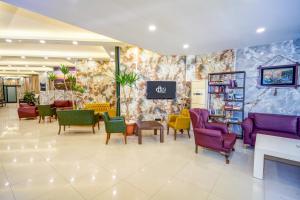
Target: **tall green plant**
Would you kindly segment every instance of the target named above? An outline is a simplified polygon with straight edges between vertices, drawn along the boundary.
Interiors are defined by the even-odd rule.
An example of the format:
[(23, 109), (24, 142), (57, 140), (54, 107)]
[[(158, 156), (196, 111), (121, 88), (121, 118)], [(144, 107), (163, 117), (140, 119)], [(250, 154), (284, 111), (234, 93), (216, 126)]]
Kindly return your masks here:
[(55, 74), (52, 72), (48, 74), (48, 77), (49, 81), (51, 84), (54, 91), (54, 100), (55, 98), (55, 88), (56, 90), (55, 85), (55, 81), (57, 78), (56, 74)]
[(66, 77), (69, 73), (70, 72), (68, 67), (64, 66), (66, 65), (61, 64), (60, 69), (61, 73), (62, 71), (63, 76), (63, 80), (65, 88), (65, 90), (69, 89), (67, 87), (66, 81)]
[[(129, 106), (131, 101), (131, 95), (133, 88), (133, 87), (138, 79), (138, 75), (136, 73), (132, 72), (126, 73), (128, 72), (123, 72), (116, 76), (116, 80), (120, 85), (122, 88), (123, 93), (124, 97), (124, 100), (126, 108), (126, 119), (129, 120), (130, 116), (129, 110)], [(126, 90), (126, 86), (130, 87), (129, 88), (129, 92), (127, 95)]]

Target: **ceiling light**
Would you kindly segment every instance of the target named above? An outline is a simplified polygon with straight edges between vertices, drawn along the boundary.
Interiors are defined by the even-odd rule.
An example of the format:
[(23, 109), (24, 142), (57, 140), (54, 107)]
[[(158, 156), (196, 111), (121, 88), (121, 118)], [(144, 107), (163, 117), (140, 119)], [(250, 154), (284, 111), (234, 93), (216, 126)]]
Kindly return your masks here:
[(9, 43), (13, 42), (12, 41), (11, 39), (6, 39), (5, 41)]
[(116, 54), (114, 53), (116, 52), (112, 51), (111, 50), (110, 55), (114, 56)]
[(67, 57), (67, 60), (71, 60), (71, 57)]
[(183, 49), (188, 49), (189, 48), (189, 44), (184, 44), (183, 47)]
[(261, 33), (265, 32), (265, 28), (264, 27), (260, 27), (256, 29), (256, 33), (260, 34)]
[(49, 58), (47, 56), (43, 58), (46, 60)]
[(77, 41), (73, 41), (72, 44), (74, 45), (78, 45), (78, 42)]
[(13, 67), (10, 65), (8, 65), (8, 67)]
[(90, 61), (94, 60), (92, 58), (88, 58), (89, 62)]
[(45, 40), (41, 40), (39, 41), (41, 44), (45, 44), (47, 42)]
[(151, 33), (152, 32), (156, 31), (156, 26), (154, 25), (149, 25), (148, 29)]
[(26, 57), (25, 56), (21, 56), (21, 59), (25, 59)]
[(44, 65), (41, 67), (45, 68), (47, 66)]

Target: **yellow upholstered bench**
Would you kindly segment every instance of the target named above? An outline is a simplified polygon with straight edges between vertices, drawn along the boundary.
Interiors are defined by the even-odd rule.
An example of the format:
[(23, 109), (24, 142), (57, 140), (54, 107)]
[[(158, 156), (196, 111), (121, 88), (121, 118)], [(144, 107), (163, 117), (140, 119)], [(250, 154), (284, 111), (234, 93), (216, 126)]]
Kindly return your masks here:
[(116, 115), (116, 110), (113, 108), (111, 108), (110, 103), (89, 103), (85, 104), (85, 109), (92, 110), (96, 111), (95, 112), (95, 113), (99, 113), (101, 116), (104, 112), (108, 112), (111, 117), (115, 117)]

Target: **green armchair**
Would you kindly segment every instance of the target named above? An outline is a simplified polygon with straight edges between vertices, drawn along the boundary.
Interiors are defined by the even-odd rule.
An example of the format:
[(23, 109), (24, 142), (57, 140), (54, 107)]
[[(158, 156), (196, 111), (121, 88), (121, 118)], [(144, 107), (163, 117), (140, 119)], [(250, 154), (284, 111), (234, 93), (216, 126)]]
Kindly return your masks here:
[(37, 108), (38, 106), (39, 122), (40, 123), (42, 118), (44, 121), (46, 116), (50, 117), (50, 121), (51, 123), (51, 119), (54, 115), (55, 117), (56, 111), (55, 113), (55, 108), (52, 108), (51, 105), (38, 105)]
[(62, 111), (57, 111), (57, 114), (59, 126), (59, 130), (58, 134), (60, 134), (61, 130), (61, 126), (64, 126), (64, 132), (65, 130), (65, 126), (69, 126), (73, 125), (78, 126), (92, 126), (93, 133), (95, 134), (95, 130), (94, 128), (97, 123), (98, 125), (98, 129), (100, 128), (99, 125), (99, 114), (95, 114), (94, 111), (95, 110), (60, 110)]
[(109, 112), (104, 112), (103, 115), (105, 126), (106, 133), (107, 133), (106, 143), (107, 145), (110, 138), (111, 133), (122, 133), (124, 137), (124, 141), (126, 145), (127, 144), (126, 131), (126, 126), (125, 121), (123, 117), (119, 117), (111, 118), (110, 117), (108, 113)]

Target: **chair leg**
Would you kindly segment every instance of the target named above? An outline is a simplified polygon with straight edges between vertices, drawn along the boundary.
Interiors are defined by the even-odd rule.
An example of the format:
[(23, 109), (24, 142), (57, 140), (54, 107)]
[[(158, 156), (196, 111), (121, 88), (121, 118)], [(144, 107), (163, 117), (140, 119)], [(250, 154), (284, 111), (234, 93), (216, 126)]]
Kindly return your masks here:
[(93, 126), (92, 124), (92, 129), (94, 135), (95, 133), (94, 124)]
[(52, 117), (50, 115), (50, 122), (51, 124), (51, 119)]
[(174, 140), (176, 140), (177, 132), (176, 128), (174, 131)]
[(167, 126), (167, 135), (169, 135), (169, 126)]
[(64, 132), (65, 130), (65, 124), (64, 126)]
[(98, 130), (100, 130), (100, 123), (98, 121), (97, 126), (98, 124)]
[(127, 143), (127, 134), (126, 133), (122, 133), (124, 134), (124, 141), (126, 145)]
[(110, 138), (110, 133), (107, 133), (106, 141), (106, 145), (107, 145)]
[(190, 134), (190, 130), (188, 128), (187, 132), (190, 139), (191, 138)]
[(232, 151), (235, 151), (235, 148), (233, 146)]
[(198, 145), (196, 145), (195, 148), (195, 153), (198, 154)]
[(41, 121), (41, 116), (39, 116), (39, 124)]
[(184, 130), (182, 129), (180, 129), (181, 134), (183, 134)]
[(225, 158), (226, 164), (229, 164), (229, 155), (227, 154), (225, 154)]
[(59, 130), (58, 135), (60, 135), (61, 130), (61, 126), (59, 124)]

